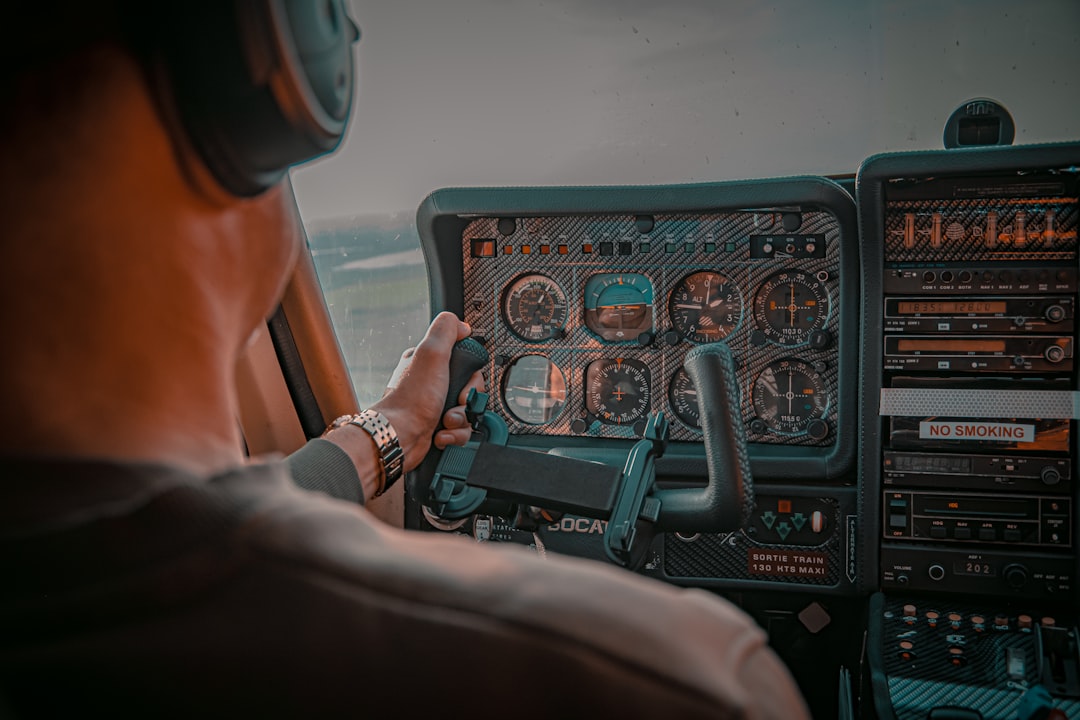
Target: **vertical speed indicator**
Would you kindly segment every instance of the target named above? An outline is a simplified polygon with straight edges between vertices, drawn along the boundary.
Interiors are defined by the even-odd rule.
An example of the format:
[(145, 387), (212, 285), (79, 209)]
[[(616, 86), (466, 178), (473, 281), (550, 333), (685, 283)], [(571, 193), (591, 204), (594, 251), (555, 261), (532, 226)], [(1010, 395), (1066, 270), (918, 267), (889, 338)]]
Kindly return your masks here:
[(668, 398), (670, 406), (674, 414), (679, 420), (690, 428), (701, 431), (700, 416), (700, 407), (696, 388), (685, 368), (680, 367), (673, 375), (668, 387)]

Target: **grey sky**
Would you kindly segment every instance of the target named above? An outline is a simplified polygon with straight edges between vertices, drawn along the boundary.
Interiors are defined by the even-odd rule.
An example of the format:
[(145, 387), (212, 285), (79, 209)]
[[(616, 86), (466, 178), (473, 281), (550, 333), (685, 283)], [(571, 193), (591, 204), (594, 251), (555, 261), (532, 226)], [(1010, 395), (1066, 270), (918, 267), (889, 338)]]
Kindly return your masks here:
[(918, 0), (775, 0), (398, 0), (352, 4), (363, 34), (359, 47), (359, 91), (347, 140), (335, 155), (294, 171), (294, 185), (305, 221), (346, 215), (412, 211), (430, 190), (449, 185), (599, 184), (688, 182), (807, 173), (854, 172), (862, 158), (880, 151), (940, 147), (944, 119), (966, 98), (989, 95), (1007, 105), (1017, 122), (1017, 143), (1080, 138), (1080, 89), (1075, 70), (1080, 51), (1080, 3), (1076, 0), (1029, 0), (1025, 2)]

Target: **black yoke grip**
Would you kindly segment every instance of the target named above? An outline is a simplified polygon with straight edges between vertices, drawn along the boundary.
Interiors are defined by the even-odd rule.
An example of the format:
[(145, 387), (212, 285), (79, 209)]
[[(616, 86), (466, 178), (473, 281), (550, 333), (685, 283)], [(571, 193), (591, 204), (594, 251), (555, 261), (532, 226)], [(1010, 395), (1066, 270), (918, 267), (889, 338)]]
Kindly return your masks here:
[(453, 345), (449, 363), (449, 381), (448, 392), (442, 414), (452, 407), (459, 405), (458, 396), (473, 374), (486, 366), (489, 357), (487, 352), (481, 344), (472, 338), (466, 338)]
[[(485, 367), (488, 361), (488, 354), (482, 345), (472, 338), (467, 338), (458, 342), (453, 346), (449, 361), (449, 384), (444, 406), (435, 431), (443, 429), (443, 417), (448, 409), (459, 404), (457, 399), (461, 391), (475, 372)], [(407, 491), (414, 502), (424, 503), (428, 489), (428, 484), (436, 471), (443, 452), (432, 443), (427, 456), (413, 472), (407, 482)]]
[(697, 391), (708, 472), (707, 487), (660, 490), (657, 494), (662, 504), (657, 530), (675, 530), (689, 532), (730, 532), (744, 526), (752, 515), (754, 503), (753, 485), (744, 426), (741, 416), (738, 385), (732, 353), (727, 345), (719, 342), (693, 348), (685, 357), (684, 366)]

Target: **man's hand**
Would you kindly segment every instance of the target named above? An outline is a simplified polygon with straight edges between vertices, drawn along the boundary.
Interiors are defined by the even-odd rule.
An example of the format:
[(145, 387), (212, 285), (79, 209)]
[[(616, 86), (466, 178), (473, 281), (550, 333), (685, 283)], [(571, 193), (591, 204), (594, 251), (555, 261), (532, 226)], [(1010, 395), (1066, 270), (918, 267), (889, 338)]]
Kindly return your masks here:
[(473, 388), (482, 391), (484, 387), (481, 372), (475, 373), (460, 393), (458, 399), (459, 405), (449, 409), (440, 419), (440, 414), (448, 392), (450, 352), (456, 342), (469, 336), (471, 329), (450, 312), (443, 312), (436, 317), (418, 347), (405, 351), (392, 378), (385, 396), (371, 408), (388, 418), (398, 434), (400, 444), (405, 454), (405, 471), (411, 470), (418, 465), (430, 449), (433, 436), (441, 418), (444, 427), (434, 437), (435, 446), (441, 449), (451, 444), (464, 445), (472, 435), (463, 408), (469, 389)]

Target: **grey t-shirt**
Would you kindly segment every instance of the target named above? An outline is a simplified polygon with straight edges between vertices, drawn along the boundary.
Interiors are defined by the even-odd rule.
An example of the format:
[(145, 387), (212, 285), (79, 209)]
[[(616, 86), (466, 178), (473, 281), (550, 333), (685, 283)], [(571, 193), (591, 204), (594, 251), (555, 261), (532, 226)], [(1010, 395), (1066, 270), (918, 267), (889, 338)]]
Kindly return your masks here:
[(296, 488), (282, 462), (252, 464), (209, 479), (158, 466), (0, 460), (0, 683), (9, 705), (20, 715), (287, 716), (497, 716), (549, 718), (560, 714), (612, 717), (804, 718), (808, 715), (793, 682), (750, 619), (733, 606), (705, 592), (676, 588), (592, 561), (536, 556), (523, 548), (482, 546), (465, 538), (397, 530), (377, 521), (361, 507)]

